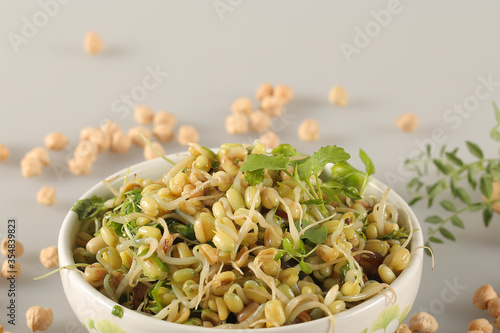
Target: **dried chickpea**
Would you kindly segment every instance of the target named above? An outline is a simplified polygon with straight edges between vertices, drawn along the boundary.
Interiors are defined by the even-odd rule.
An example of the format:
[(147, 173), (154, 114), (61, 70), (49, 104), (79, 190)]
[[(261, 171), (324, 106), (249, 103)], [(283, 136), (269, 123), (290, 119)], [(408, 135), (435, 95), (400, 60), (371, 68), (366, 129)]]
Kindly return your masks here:
[(259, 139), (264, 146), (268, 149), (272, 149), (277, 147), (280, 143), (280, 139), (277, 134), (271, 131), (268, 131), (261, 135)]
[(104, 151), (109, 148), (111, 140), (111, 135), (102, 131), (98, 128), (92, 127), (84, 127), (80, 132), (80, 140), (83, 142), (89, 142), (96, 146), (98, 154)]
[(48, 150), (61, 150), (65, 148), (69, 141), (69, 140), (66, 135), (60, 132), (54, 132), (47, 134), (44, 138), (44, 143)]
[(250, 114), (249, 118), (250, 124), (250, 129), (258, 133), (261, 133), (270, 128), (271, 123), (271, 117), (266, 113), (262, 111), (258, 110)]
[(474, 305), (478, 308), (482, 310), (485, 310), (488, 306), (488, 302), (489, 300), (497, 298), (498, 296), (491, 285), (484, 285), (479, 288), (476, 291), (473, 296), (472, 301)]
[(18, 258), (23, 254), (24, 250), (24, 248), (21, 242), (17, 240), (13, 239), (9, 240), (6, 236), (2, 241), (0, 247), (1, 252), (3, 256), (7, 257), (10, 255), (8, 254), (12, 254), (17, 258)]
[(334, 105), (341, 106), (347, 106), (348, 104), (348, 93), (343, 87), (339, 86), (333, 86), (330, 91), (328, 97), (330, 103)]
[(92, 163), (91, 160), (86, 159), (82, 158), (78, 158), (74, 157), (75, 158), (71, 158), (68, 162), (68, 166), (70, 170), (70, 172), (74, 174), (75, 175), (88, 175), (91, 171), (92, 167)]
[(236, 113), (230, 115), (226, 117), (225, 124), (225, 126), (227, 133), (232, 135), (235, 134), (243, 134), (248, 132), (248, 117), (242, 114)]
[(160, 124), (155, 124), (153, 129), (153, 133), (156, 139), (161, 142), (169, 142), (173, 140), (174, 136), (173, 128), (169, 124), (165, 123), (158, 123)]
[(301, 124), (298, 129), (298, 134), (299, 138), (303, 141), (317, 141), (319, 137), (319, 123), (314, 119), (305, 119)]
[(396, 119), (396, 125), (404, 132), (413, 132), (418, 129), (419, 122), (419, 118), (416, 114), (412, 113), (405, 113), (401, 115)]
[[(156, 151), (149, 146), (150, 145), (145, 145), (143, 155), (144, 153), (144, 157), (146, 160), (150, 160), (159, 157), (159, 155), (155, 152)], [(164, 155), (165, 153), (164, 149), (163, 148), (159, 142), (154, 141), (150, 144), (158, 151), (159, 154)]]
[(87, 33), (84, 38), (84, 46), (85, 52), (89, 55), (94, 55), (99, 53), (102, 52), (102, 51), (104, 47), (103, 42), (101, 38), (97, 33), (92, 31)]
[(115, 122), (110, 119), (107, 119), (106, 121), (101, 127), (102, 132), (110, 134), (112, 134), (115, 132), (120, 130), (120, 126)]
[(128, 136), (132, 143), (139, 147), (144, 147), (146, 142), (142, 139), (141, 134), (148, 140), (150, 141), (152, 136), (152, 134), (151, 130), (146, 127), (142, 126), (137, 126), (133, 128), (131, 128), (128, 132)]
[(284, 104), (290, 102), (293, 98), (294, 94), (292, 89), (288, 86), (284, 85), (276, 85), (274, 89), (274, 91), (273, 96), (274, 96), (282, 100)]
[(27, 326), (31, 329), (32, 332), (41, 331), (45, 331), (51, 326), (53, 319), (53, 313), (51, 309), (47, 307), (45, 308), (37, 305), (29, 308), (26, 313)]
[(273, 91), (274, 91), (272, 84), (268, 83), (262, 83), (258, 88), (256, 94), (256, 99), (260, 101), (266, 97), (271, 96), (273, 95)]
[(199, 140), (199, 133), (196, 128), (190, 125), (184, 125), (180, 127), (179, 126), (178, 135), (178, 142), (182, 145), (186, 146), (190, 143), (197, 143)]
[(25, 158), (38, 160), (43, 164), (41, 165), (46, 166), (50, 164), (50, 158), (48, 154), (47, 150), (41, 147), (36, 147), (32, 149), (32, 150), (25, 154)]
[(49, 268), (58, 267), (59, 265), (58, 250), (57, 246), (51, 246), (41, 250), (40, 255), (39, 257), (40, 261), (44, 267)]
[(0, 272), (0, 275), (7, 279), (13, 278), (17, 278), (21, 275), (22, 271), (20, 264), (16, 261), (13, 265), (8, 262), (10, 261), (6, 260), (5, 260), (2, 265)]
[(154, 114), (153, 110), (149, 107), (145, 105), (137, 105), (134, 110), (134, 120), (139, 124), (143, 125), (148, 124), (152, 122), (154, 118)]
[(177, 125), (177, 119), (176, 115), (173, 114), (163, 110), (162, 111), (158, 111), (154, 116), (154, 120), (153, 121), (155, 125), (160, 124), (166, 124), (173, 128)]
[(419, 312), (411, 316), (409, 323), (409, 327), (411, 332), (426, 333), (435, 333), (438, 329), (438, 324), (433, 316), (425, 312)]
[(274, 95), (263, 98), (260, 105), (260, 109), (265, 112), (269, 114), (271, 117), (275, 117), (280, 116), (283, 114), (283, 107), (284, 101), (280, 98)]
[(120, 154), (124, 153), (128, 151), (131, 145), (131, 141), (129, 137), (124, 134), (121, 130), (120, 130), (113, 132), (111, 141), (110, 152), (115, 153), (120, 153)]
[(396, 331), (396, 333), (412, 333), (411, 331), (406, 324), (405, 325), (404, 323), (400, 325)]
[(6, 160), (9, 156), (10, 155), (10, 151), (9, 151), (8, 147), (2, 144), (0, 144), (0, 162), (2, 162)]
[(29, 178), (37, 176), (41, 174), (42, 172), (43, 166), (42, 162), (37, 159), (24, 157), (20, 162), (22, 175), (27, 178)]
[(500, 317), (500, 298), (497, 297), (488, 301), (487, 309), (488, 313), (491, 317), (496, 318)]
[(92, 142), (87, 140), (83, 140), (78, 143), (78, 144), (74, 150), (74, 157), (78, 159), (84, 159), (90, 161), (90, 163), (92, 163), (97, 159), (98, 153), (98, 146)]
[(233, 102), (231, 106), (231, 110), (234, 114), (238, 114), (249, 115), (252, 111), (253, 106), (251, 101), (250, 98), (246, 97), (240, 97)]
[(56, 191), (55, 187), (51, 186), (43, 186), (37, 193), (37, 202), (42, 205), (46, 205), (51, 206), (55, 204), (56, 200)]
[(480, 319), (476, 319), (470, 322), (468, 328), (469, 331), (473, 331), (476, 330), (481, 331), (484, 333), (492, 333), (493, 329), (493, 326), (491, 325), (487, 319), (481, 318)]

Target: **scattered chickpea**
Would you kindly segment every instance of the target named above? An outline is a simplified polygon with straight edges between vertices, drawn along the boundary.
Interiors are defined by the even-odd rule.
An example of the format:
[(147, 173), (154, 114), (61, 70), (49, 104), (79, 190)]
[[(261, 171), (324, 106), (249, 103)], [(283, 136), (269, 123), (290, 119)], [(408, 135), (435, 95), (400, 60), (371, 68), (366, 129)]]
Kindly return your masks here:
[[(159, 157), (157, 153), (148, 145), (145, 145), (144, 148), (144, 158), (147, 160), (155, 159), (155, 158)], [(159, 142), (154, 141), (150, 144), (162, 155), (166, 154), (163, 148)]]
[(232, 114), (228, 116), (227, 115), (225, 122), (225, 126), (227, 133), (232, 135), (237, 134), (243, 134), (248, 132), (248, 117), (242, 114)]
[(87, 175), (91, 172), (92, 166), (92, 162), (89, 160), (81, 158), (73, 157), (75, 158), (71, 158), (68, 162), (68, 166), (70, 170), (70, 172), (74, 174), (75, 175)]
[(78, 143), (73, 153), (75, 158), (89, 161), (91, 163), (95, 162), (97, 158), (98, 153), (98, 149), (97, 145), (90, 141), (84, 140), (83, 140)]
[(120, 130), (113, 132), (111, 139), (110, 152), (114, 153), (118, 153), (121, 154), (126, 152), (130, 149), (131, 143), (131, 139)]
[(490, 299), (487, 303), (487, 309), (488, 313), (492, 318), (496, 318), (500, 317), (500, 298), (496, 297), (497, 298)]
[(110, 133), (106, 133), (101, 130), (97, 128), (91, 127), (84, 127), (80, 132), (80, 141), (86, 141), (90, 142), (96, 146), (98, 153), (101, 153), (110, 147), (111, 137)]
[(272, 149), (277, 147), (280, 143), (280, 139), (277, 134), (271, 131), (268, 131), (261, 135), (259, 139), (264, 146), (268, 149)]
[(280, 98), (274, 95), (272, 96), (268, 96), (262, 99), (260, 107), (261, 110), (267, 113), (272, 117), (277, 117), (282, 115), (283, 113), (283, 107), (284, 101)]
[(402, 323), (404, 324), (402, 324), (397, 328), (396, 333), (412, 333), (411, 331), (406, 324)]
[(165, 123), (159, 123), (161, 124), (156, 124), (153, 129), (153, 133), (156, 139), (161, 142), (168, 142), (172, 141), (174, 137), (174, 133), (173, 129), (169, 124)]
[(305, 119), (301, 124), (298, 129), (298, 134), (299, 138), (303, 141), (317, 141), (319, 137), (319, 123), (314, 119)]
[(94, 55), (99, 53), (102, 52), (102, 51), (104, 47), (103, 42), (100, 36), (95, 32), (89, 32), (85, 35), (84, 42), (84, 48), (86, 53), (90, 55)]
[(252, 112), (252, 108), (253, 108), (251, 99), (247, 97), (241, 97), (237, 99), (236, 99), (231, 106), (231, 111), (236, 114), (239, 114), (248, 115)]
[(112, 134), (115, 132), (120, 130), (120, 126), (115, 122), (110, 119), (106, 119), (108, 120), (101, 126), (101, 130), (105, 133)]
[(128, 132), (128, 136), (133, 144), (134, 144), (139, 147), (144, 147), (145, 143), (140, 134), (142, 133), (146, 139), (150, 141), (152, 136), (152, 134), (151, 130), (146, 127), (142, 126), (136, 126), (138, 127), (131, 128)]
[[(0, 246), (1, 252), (3, 256), (8, 257), (10, 253), (11, 254), (14, 254), (15, 257), (18, 258), (23, 254), (24, 250), (24, 248), (21, 242), (17, 240), (9, 240), (6, 236), (2, 241)], [(10, 247), (9, 245), (10, 242)]]
[(35, 177), (36, 176), (40, 175), (42, 172), (43, 166), (42, 162), (37, 159), (29, 158), (24, 157), (20, 162), (22, 175), (27, 178)]
[(44, 331), (48, 329), (51, 325), (53, 320), (53, 313), (51, 309), (47, 307), (45, 308), (37, 305), (29, 308), (26, 313), (27, 326), (31, 329), (32, 332), (40, 331)]
[(401, 115), (396, 119), (396, 125), (404, 132), (412, 132), (416, 131), (419, 125), (419, 118), (416, 114), (412, 113), (405, 113)]
[(262, 101), (265, 97), (272, 96), (274, 91), (272, 84), (268, 83), (262, 83), (258, 88), (256, 94), (256, 99), (260, 101)]
[(10, 155), (10, 151), (9, 151), (8, 147), (2, 144), (0, 144), (0, 162), (2, 162), (6, 160), (9, 156)]
[(169, 125), (173, 130), (177, 124), (177, 116), (167, 111), (159, 111), (154, 115), (154, 119), (153, 121), (155, 125), (160, 124), (165, 124)]
[(42, 205), (46, 205), (51, 206), (55, 204), (56, 200), (56, 191), (55, 187), (51, 186), (43, 186), (37, 193), (37, 202)]
[(500, 317), (496, 318), (493, 322), (492, 320), (492, 325), (497, 328), (500, 329)]
[(409, 326), (411, 332), (420, 333), (433, 333), (437, 331), (438, 327), (438, 323), (433, 316), (425, 312), (419, 312), (410, 317)]
[(17, 278), (21, 275), (22, 271), (20, 264), (16, 261), (14, 264), (14, 268), (10, 267), (13, 265), (7, 260), (5, 260), (2, 265), (0, 272), (0, 275), (7, 279), (12, 278), (12, 277)]
[(188, 125), (184, 125), (179, 128), (178, 135), (178, 142), (182, 145), (187, 146), (189, 142), (190, 143), (197, 143), (199, 140), (199, 134), (196, 128), (192, 126)]
[(154, 117), (154, 113), (152, 109), (149, 107), (145, 105), (137, 105), (134, 110), (134, 118), (137, 123), (143, 125), (148, 124), (152, 122)]
[(43, 166), (46, 166), (50, 164), (50, 158), (48, 154), (47, 150), (41, 147), (36, 147), (32, 149), (32, 150), (25, 154), (25, 158), (38, 160), (41, 162)]
[(59, 267), (58, 248), (55, 246), (51, 246), (41, 250), (40, 255), (39, 257), (40, 261), (44, 267), (48, 268)]
[(61, 150), (65, 148), (69, 141), (69, 140), (66, 135), (60, 132), (54, 132), (47, 134), (44, 138), (44, 143), (48, 150)]
[(294, 94), (292, 89), (288, 86), (284, 85), (277, 85), (274, 89), (274, 93), (273, 95), (282, 100), (284, 104), (290, 102), (293, 98)]
[(491, 285), (484, 285), (479, 288), (476, 291), (473, 296), (472, 301), (474, 305), (478, 308), (482, 310), (486, 309), (488, 306), (488, 302), (489, 300), (497, 298), (498, 296)]
[(493, 329), (493, 327), (489, 322), (487, 319), (481, 318), (480, 319), (476, 319), (470, 322), (470, 323), (467, 330), (472, 331), (476, 330), (481, 331), (484, 333), (492, 333)]
[(258, 133), (261, 133), (270, 128), (271, 123), (271, 118), (268, 114), (264, 112), (259, 110), (254, 112), (250, 114), (249, 118), (250, 124), (250, 129)]
[(331, 104), (339, 106), (347, 106), (348, 104), (348, 93), (343, 87), (339, 86), (333, 86), (330, 91), (328, 97), (329, 100)]

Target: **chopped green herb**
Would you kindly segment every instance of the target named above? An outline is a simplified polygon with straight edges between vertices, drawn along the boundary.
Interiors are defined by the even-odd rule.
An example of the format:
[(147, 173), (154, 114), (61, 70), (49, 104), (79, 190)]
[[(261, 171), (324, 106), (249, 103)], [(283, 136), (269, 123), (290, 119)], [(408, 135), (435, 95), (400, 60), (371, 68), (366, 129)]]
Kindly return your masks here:
[(78, 215), (79, 220), (85, 220), (95, 216), (102, 212), (105, 200), (104, 199), (94, 195), (92, 198), (78, 200), (72, 208), (72, 211)]

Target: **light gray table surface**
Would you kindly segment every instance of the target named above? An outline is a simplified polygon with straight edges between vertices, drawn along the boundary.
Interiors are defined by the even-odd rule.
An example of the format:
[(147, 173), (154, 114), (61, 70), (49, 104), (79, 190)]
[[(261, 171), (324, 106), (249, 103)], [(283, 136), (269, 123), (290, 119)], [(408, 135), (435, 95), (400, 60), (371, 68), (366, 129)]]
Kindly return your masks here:
[[(253, 97), (256, 89), (263, 82), (287, 84), (294, 89), (295, 99), (287, 106), (285, 115), (275, 121), (274, 126), (282, 141), (295, 145), (300, 151), (312, 152), (324, 144), (336, 144), (351, 152), (353, 164), (362, 168), (357, 154), (360, 146), (372, 157), (377, 169), (375, 176), (409, 200), (405, 185), (410, 179), (402, 168), (402, 160), (416, 154), (427, 143), (437, 146), (460, 147), (459, 154), (471, 162), (463, 141), (470, 140), (480, 144), (488, 157), (498, 156), (498, 144), (489, 138), (489, 130), (495, 124), (492, 102), (500, 98), (500, 48), (498, 44), (500, 3), (496, 1), (319, 1), (265, 1), (231, 0), (189, 1), (40, 1), (0, 1), (0, 142), (11, 149), (11, 157), (0, 165), (0, 235), (6, 236), (8, 217), (17, 219), (16, 237), (25, 244), (25, 253), (19, 260), (24, 271), (16, 283), (17, 326), (7, 325), (8, 283), (0, 281), (0, 324), (12, 332), (28, 332), (23, 313), (33, 304), (52, 307), (55, 315), (50, 332), (84, 332), (67, 303), (58, 275), (36, 282), (32, 279), (47, 272), (38, 259), (40, 249), (57, 243), (58, 231), (65, 214), (84, 191), (110, 174), (143, 159), (141, 149), (133, 148), (125, 155), (104, 154), (99, 157), (90, 175), (76, 177), (63, 168), (47, 167), (41, 176), (28, 180), (21, 175), (19, 163), (24, 154), (35, 146), (43, 145), (43, 136), (52, 131), (63, 131), (70, 139), (68, 149), (49, 153), (53, 161), (63, 165), (77, 144), (80, 128), (98, 125), (111, 118), (126, 130), (134, 125), (132, 104), (140, 103), (175, 113), (180, 124), (191, 124), (199, 129), (203, 146), (216, 147), (225, 142), (251, 142), (255, 135), (229, 136), (224, 129), (224, 120), (234, 99), (241, 96)], [(411, 313), (422, 310), (432, 313), (439, 322), (440, 332), (466, 332), (469, 321), (488, 314), (472, 307), (471, 297), (478, 286), (488, 283), (500, 290), (498, 259), (499, 217), (495, 216), (489, 228), (484, 228), (480, 214), (465, 215), (466, 230), (453, 229), (458, 241), (435, 246), (436, 266), (432, 271), (430, 259), (426, 257), (420, 291)], [(297, 136), (297, 127), (306, 117), (320, 120), (320, 139), (313, 143), (301, 142)], [(104, 53), (91, 57), (83, 52), (83, 36), (90, 30), (98, 31), (105, 44)], [(406, 112), (416, 113), (422, 122), (415, 133), (403, 133), (395, 125), (396, 116)], [(342, 85), (349, 91), (350, 101), (347, 107), (332, 106), (326, 97), (332, 85)], [(51, 207), (36, 204), (36, 191), (44, 185), (56, 186), (58, 203)], [(428, 210), (423, 204), (413, 208), (421, 221), (428, 215), (444, 212), (438, 206)], [(175, 142), (164, 145), (168, 154), (180, 151), (184, 148)], [(146, 89), (143, 82), (152, 73), (156, 83)]]

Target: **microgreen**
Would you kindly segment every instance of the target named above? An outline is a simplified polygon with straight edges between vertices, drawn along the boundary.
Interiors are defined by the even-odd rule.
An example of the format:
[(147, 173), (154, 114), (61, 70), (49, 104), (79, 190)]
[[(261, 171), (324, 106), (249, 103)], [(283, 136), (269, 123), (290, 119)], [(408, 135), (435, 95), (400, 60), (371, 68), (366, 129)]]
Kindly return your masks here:
[[(443, 239), (455, 241), (456, 237), (453, 232), (448, 226), (450, 224), (456, 228), (465, 229), (465, 224), (459, 216), (466, 212), (475, 212), (482, 211), (482, 219), (485, 226), (489, 225), (493, 216), (493, 204), (500, 201), (497, 193), (493, 193), (493, 183), (500, 180), (500, 157), (487, 158), (479, 145), (470, 141), (464, 141), (469, 155), (470, 163), (458, 155), (459, 148), (449, 149), (444, 144), (436, 153), (431, 145), (427, 145), (426, 149), (416, 158), (405, 160), (405, 167), (415, 175), (407, 184), (407, 190), (413, 197), (409, 202), (411, 206), (422, 200), (426, 201), (429, 209), (437, 202), (446, 213), (428, 216), (424, 221), (432, 225), (428, 230), (428, 238), (425, 245), (430, 247), (431, 243), (440, 244), (444, 243)], [(490, 137), (495, 141), (500, 141), (500, 112), (497, 105), (493, 102), (496, 124), (490, 132)], [(434, 168), (439, 180), (431, 176), (430, 170)], [(434, 178), (434, 181), (426, 181)]]
[(96, 216), (102, 212), (105, 200), (104, 199), (94, 195), (92, 198), (78, 200), (72, 208), (72, 211), (78, 215), (79, 220), (85, 220)]

